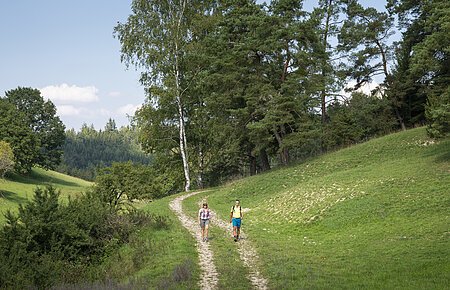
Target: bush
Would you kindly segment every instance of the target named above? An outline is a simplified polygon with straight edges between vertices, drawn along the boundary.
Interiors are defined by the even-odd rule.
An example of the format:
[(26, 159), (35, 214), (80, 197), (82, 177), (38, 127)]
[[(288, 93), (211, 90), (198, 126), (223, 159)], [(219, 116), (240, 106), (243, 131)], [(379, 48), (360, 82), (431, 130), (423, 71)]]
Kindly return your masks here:
[(52, 186), (45, 189), (36, 188), (33, 200), (24, 206), (20, 205), (18, 216), (7, 211), (6, 218), (6, 224), (0, 231), (0, 276), (0, 288), (15, 288), (20, 289), (32, 287), (47, 288), (58, 283), (73, 283), (84, 279), (88, 276), (95, 277), (92, 273), (97, 265), (102, 262), (104, 257), (108, 255), (122, 244), (128, 241), (129, 236), (135, 229), (134, 220), (127, 215), (120, 215), (115, 211), (111, 211), (110, 207), (99, 199), (94, 193), (87, 193), (76, 199), (70, 200), (66, 206), (58, 202), (59, 193)]
[(4, 178), (4, 175), (8, 172), (13, 170), (14, 168), (14, 156), (13, 151), (9, 143), (0, 140), (0, 178)]

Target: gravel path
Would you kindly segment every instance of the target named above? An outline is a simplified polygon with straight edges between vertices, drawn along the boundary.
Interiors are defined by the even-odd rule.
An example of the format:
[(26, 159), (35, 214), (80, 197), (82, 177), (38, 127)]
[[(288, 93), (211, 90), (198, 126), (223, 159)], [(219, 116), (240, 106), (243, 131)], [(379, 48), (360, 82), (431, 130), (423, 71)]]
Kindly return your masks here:
[[(250, 241), (245, 238), (246, 237), (245, 232), (241, 229), (240, 233), (241, 239), (236, 243), (240, 257), (244, 264), (249, 270), (248, 278), (256, 289), (268, 289), (267, 284), (267, 279), (264, 278), (258, 269), (258, 265), (257, 267), (259, 257), (258, 256)], [(221, 228), (227, 232), (229, 232), (231, 237), (232, 231), (230, 223), (218, 219), (214, 219), (213, 223)], [(212, 210), (213, 216), (218, 216), (214, 214)]]
[(170, 208), (174, 211), (184, 227), (193, 235), (196, 240), (196, 247), (199, 255), (200, 265), (201, 271), (202, 271), (200, 283), (200, 289), (216, 289), (218, 281), (218, 274), (216, 268), (214, 264), (213, 254), (209, 247), (209, 244), (201, 241), (201, 237), (199, 233), (199, 226), (196, 220), (190, 217), (183, 213), (182, 208), (182, 201), (187, 198), (198, 193), (199, 192), (191, 192), (193, 193), (186, 194), (176, 198), (169, 203)]
[[(213, 254), (209, 247), (209, 244), (201, 241), (199, 226), (196, 219), (194, 219), (184, 214), (182, 210), (182, 201), (187, 198), (199, 193), (197, 192), (192, 192), (176, 198), (170, 202), (169, 206), (175, 213), (185, 228), (187, 228), (197, 241), (196, 245), (200, 260), (200, 266), (202, 273), (200, 287), (202, 289), (217, 289), (218, 274), (214, 264)], [(251, 244), (252, 243), (245, 238), (241, 238), (236, 244), (240, 257), (244, 264), (249, 270), (248, 278), (256, 289), (268, 289), (267, 284), (267, 280), (261, 274), (257, 266), (259, 257)], [(231, 225), (222, 220), (218, 219), (216, 214), (212, 212), (213, 219), (212, 219), (211, 223), (216, 225), (231, 235)], [(245, 233), (241, 230), (241, 237), (245, 237)]]

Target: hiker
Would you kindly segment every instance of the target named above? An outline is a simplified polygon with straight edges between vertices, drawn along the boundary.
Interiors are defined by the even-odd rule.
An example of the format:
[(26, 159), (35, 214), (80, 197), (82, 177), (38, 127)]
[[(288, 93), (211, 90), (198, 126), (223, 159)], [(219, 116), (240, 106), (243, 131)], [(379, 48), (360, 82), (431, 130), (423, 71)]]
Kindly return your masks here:
[(243, 216), (240, 204), (240, 202), (238, 199), (235, 201), (235, 205), (231, 208), (230, 219), (230, 223), (232, 223), (233, 229), (233, 235), (235, 243), (239, 239), (241, 223)]
[(201, 229), (202, 242), (203, 241), (205, 242), (208, 241), (208, 230), (209, 222), (211, 215), (210, 210), (208, 207), (207, 203), (203, 203), (202, 207), (199, 211), (198, 215), (198, 219)]

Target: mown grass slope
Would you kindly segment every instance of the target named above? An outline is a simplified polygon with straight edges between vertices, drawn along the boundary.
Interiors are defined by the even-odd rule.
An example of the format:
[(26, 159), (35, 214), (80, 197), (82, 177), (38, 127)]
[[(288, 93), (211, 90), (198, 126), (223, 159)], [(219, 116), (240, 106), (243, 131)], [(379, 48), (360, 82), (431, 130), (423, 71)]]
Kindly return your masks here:
[[(435, 142), (427, 137), (424, 127), (390, 135), (322, 156), (297, 165), (237, 181), (186, 200), (185, 207), (193, 216), (200, 200), (207, 199), (211, 208), (218, 212), (219, 217), (227, 220), (234, 199), (239, 198), (246, 211), (243, 222), (243, 227), (248, 239), (253, 242), (260, 256), (262, 272), (269, 280), (271, 289), (355, 289), (359, 288), (382, 289), (446, 289), (450, 283), (450, 139)], [(226, 251), (220, 236), (211, 239), (212, 246), (218, 251)]]
[(47, 171), (35, 167), (29, 175), (24, 175), (12, 174), (6, 179), (0, 181), (0, 226), (4, 221), (4, 214), (8, 209), (13, 211), (17, 210), (19, 204), (26, 202), (32, 198), (36, 187), (43, 187), (51, 185), (61, 191), (61, 197), (64, 199), (71, 195), (75, 195), (86, 190), (92, 183), (73, 177), (52, 171)]

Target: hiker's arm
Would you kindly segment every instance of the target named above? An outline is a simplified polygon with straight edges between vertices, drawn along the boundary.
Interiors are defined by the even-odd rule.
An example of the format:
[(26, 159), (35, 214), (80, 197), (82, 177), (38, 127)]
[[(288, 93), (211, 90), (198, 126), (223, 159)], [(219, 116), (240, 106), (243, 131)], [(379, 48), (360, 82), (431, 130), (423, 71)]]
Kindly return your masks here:
[(230, 224), (232, 222), (233, 212), (231, 212), (230, 215)]

